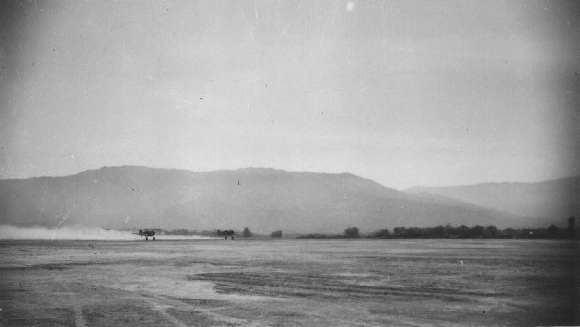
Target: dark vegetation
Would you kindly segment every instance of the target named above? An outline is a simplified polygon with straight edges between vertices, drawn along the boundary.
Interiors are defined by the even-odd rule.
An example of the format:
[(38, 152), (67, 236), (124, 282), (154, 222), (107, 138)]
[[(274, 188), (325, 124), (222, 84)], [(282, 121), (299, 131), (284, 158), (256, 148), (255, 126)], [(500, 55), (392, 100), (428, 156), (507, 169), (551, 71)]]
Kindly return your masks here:
[(283, 234), (282, 230), (276, 230), (278, 231), (273, 231), (270, 236), (270, 237), (275, 238), (281, 238)]
[(351, 227), (344, 230), (344, 237), (347, 238), (359, 238), (359, 229), (356, 227)]
[(201, 235), (201, 233), (195, 230), (180, 229), (168, 230), (159, 229), (159, 234), (166, 235), (179, 235), (188, 236), (197, 235)]
[[(395, 227), (392, 231), (386, 228), (382, 229), (366, 234), (361, 234), (358, 227), (350, 227), (344, 230), (343, 234), (335, 234), (315, 233), (292, 235), (286, 235), (286, 238), (291, 237), (299, 239), (337, 239), (374, 238), (384, 239), (397, 238), (401, 239), (410, 238), (423, 238), (427, 239), (444, 238), (473, 239), (498, 239), (507, 238), (530, 239), (568, 239), (577, 237), (578, 231), (575, 225), (575, 217), (568, 218), (568, 226), (564, 228), (553, 224), (545, 228), (528, 228), (518, 229), (510, 228), (500, 229), (493, 225), (483, 226), (479, 225), (468, 227), (470, 226), (462, 225), (457, 227), (449, 225), (441, 225), (434, 227)], [(214, 231), (201, 231), (181, 229), (171, 230), (166, 230), (158, 229), (158, 233), (162, 235), (191, 235), (212, 236), (216, 235)], [(246, 238), (267, 238), (268, 235), (253, 234), (247, 226), (242, 230), (242, 236)], [(282, 238), (283, 234), (283, 230), (275, 230), (268, 236), (271, 238)]]
[(311, 234), (299, 235), (295, 238), (300, 239), (333, 239), (346, 238), (351, 239), (356, 238), (360, 238), (359, 229), (356, 227), (350, 227), (346, 229), (345, 229), (343, 233), (344, 234), (327, 234), (315, 233)]
[(546, 239), (569, 238), (569, 234), (566, 229), (560, 228), (552, 224), (547, 228), (519, 229), (509, 228), (503, 229), (499, 229), (495, 226), (482, 226), (478, 225), (470, 227), (463, 225), (456, 227), (447, 225), (442, 226), (422, 228), (414, 227), (407, 228), (403, 227), (397, 227), (393, 229), (393, 233), (388, 236), (372, 235), (377, 238), (462, 238), (466, 239), (479, 238), (533, 238)]
[(242, 237), (248, 238), (253, 236), (253, 234), (249, 228), (247, 227), (245, 227), (242, 234), (244, 236)]
[(344, 238), (344, 235), (338, 234), (328, 234), (316, 233), (313, 233), (309, 234), (301, 234), (296, 236), (297, 239), (337, 239)]
[[(476, 239), (481, 238), (493, 239), (508, 238), (537, 239), (565, 239), (576, 238), (578, 233), (575, 227), (575, 217), (569, 217), (567, 228), (562, 228), (552, 224), (546, 228), (534, 228), (516, 229), (512, 228), (500, 229), (493, 225), (485, 226), (478, 225), (470, 227), (463, 225), (456, 227), (450, 225), (431, 227), (395, 227), (392, 232), (388, 229), (381, 229), (372, 233), (361, 236), (368, 238), (423, 238), (427, 239), (442, 238)], [(357, 227), (346, 228), (343, 235), (321, 234), (310, 234), (300, 235), (296, 238), (303, 239), (323, 239), (346, 238), (356, 238), (361, 237)]]

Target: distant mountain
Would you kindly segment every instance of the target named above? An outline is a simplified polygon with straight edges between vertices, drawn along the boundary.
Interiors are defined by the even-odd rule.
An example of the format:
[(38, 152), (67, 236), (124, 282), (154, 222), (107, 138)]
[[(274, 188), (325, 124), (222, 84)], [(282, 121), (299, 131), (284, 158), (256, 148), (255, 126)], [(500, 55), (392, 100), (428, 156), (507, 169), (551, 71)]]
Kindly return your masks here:
[(296, 172), (269, 169), (251, 168), (232, 171), (197, 172), (129, 166), (100, 168), (65, 177), (45, 177), (15, 180), (0, 180), (0, 223), (21, 226), (37, 225), (50, 227), (75, 225), (108, 228), (167, 228), (204, 229), (249, 227), (252, 231), (266, 233), (279, 229), (289, 232), (340, 232), (350, 226), (356, 226), (365, 231), (402, 226), (432, 226), (449, 223), (455, 225), (493, 224), (501, 227), (526, 225), (519, 217), (455, 200), (406, 193), (385, 187), (373, 181), (347, 173), (335, 174)]
[(492, 208), (519, 216), (529, 217), (527, 221), (542, 222), (551, 222), (565, 224), (568, 217), (578, 215), (580, 196), (580, 177), (565, 178), (535, 183), (488, 183), (464, 186), (442, 187), (417, 187), (406, 190), (411, 193), (435, 195), (457, 200), (483, 207)]

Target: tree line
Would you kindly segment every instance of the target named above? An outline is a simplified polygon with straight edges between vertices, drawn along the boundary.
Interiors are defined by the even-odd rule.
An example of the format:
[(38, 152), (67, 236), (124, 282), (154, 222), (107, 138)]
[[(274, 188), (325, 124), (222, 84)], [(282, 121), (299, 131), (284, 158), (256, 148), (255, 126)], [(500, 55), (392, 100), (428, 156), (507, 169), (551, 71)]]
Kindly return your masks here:
[(521, 229), (511, 228), (500, 229), (493, 225), (485, 226), (478, 225), (469, 227), (464, 225), (457, 227), (448, 225), (422, 228), (416, 227), (398, 227), (394, 228), (392, 233), (387, 230), (381, 230), (369, 235), (375, 238), (462, 238), (466, 239), (481, 238), (497, 239), (504, 238), (525, 238), (548, 239), (561, 239), (573, 237), (573, 231), (566, 228), (560, 228), (554, 225), (544, 228), (525, 228)]
[(444, 226), (440, 225), (435, 227), (395, 227), (392, 231), (387, 228), (363, 235), (360, 235), (358, 227), (350, 227), (344, 230), (343, 234), (308, 234), (300, 235), (296, 238), (303, 239), (322, 239), (345, 238), (379, 238), (383, 239), (396, 238), (406, 239), (415, 238), (433, 239), (440, 238), (450, 238), (469, 239), (486, 238), (490, 239), (513, 238), (540, 239), (569, 239), (578, 237), (578, 231), (575, 227), (575, 217), (569, 217), (567, 228), (562, 228), (553, 224), (546, 228), (521, 228), (523, 229), (510, 228), (500, 229), (492, 225), (485, 226), (477, 225), (471, 227), (464, 225), (455, 227), (448, 224)]
[[(172, 230), (164, 229), (155, 229), (158, 234), (163, 235), (168, 235), (191, 236), (195, 235), (198, 236), (205, 236), (212, 237), (216, 235), (216, 230), (199, 230), (177, 229), (170, 229)], [(250, 238), (254, 237), (259, 238), (263, 238), (268, 237), (267, 235), (255, 234), (251, 231), (249, 227), (245, 227), (241, 232), (241, 236), (245, 238)], [(283, 234), (283, 230), (277, 230), (270, 233), (269, 237), (274, 238), (282, 238)]]
[[(439, 238), (455, 238), (462, 239), (485, 238), (493, 239), (510, 238), (543, 239), (558, 239), (577, 238), (578, 231), (575, 226), (575, 217), (568, 218), (568, 226), (564, 228), (557, 226), (553, 224), (545, 228), (521, 228), (523, 229), (510, 228), (500, 229), (492, 225), (485, 226), (477, 225), (471, 227), (464, 225), (456, 227), (449, 224), (432, 227), (396, 227), (391, 230), (387, 228), (381, 229), (370, 233), (362, 234), (358, 227), (353, 226), (345, 229), (342, 234), (313, 233), (293, 235), (289, 237), (300, 239), (345, 239), (368, 238), (377, 238), (382, 239), (399, 238), (403, 239), (414, 238), (434, 239)], [(158, 230), (159, 234), (172, 235), (196, 235), (211, 236), (215, 235), (215, 231), (201, 231), (181, 229), (174, 230)], [(240, 235), (246, 238), (267, 238), (269, 235), (259, 235), (252, 233), (248, 227), (245, 227)], [(269, 238), (283, 238), (283, 230), (277, 230), (270, 233)]]

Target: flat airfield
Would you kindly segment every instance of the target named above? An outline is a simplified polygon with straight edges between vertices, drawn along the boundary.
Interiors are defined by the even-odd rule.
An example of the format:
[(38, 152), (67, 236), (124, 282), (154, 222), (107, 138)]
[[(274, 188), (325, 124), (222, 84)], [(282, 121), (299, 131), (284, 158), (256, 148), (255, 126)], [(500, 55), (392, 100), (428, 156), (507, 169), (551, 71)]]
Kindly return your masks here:
[(531, 240), (195, 240), (164, 240), (160, 235), (157, 241), (0, 241), (0, 325), (7, 326), (527, 326), (572, 324), (574, 312), (574, 266), (577, 256), (576, 243), (569, 241)]

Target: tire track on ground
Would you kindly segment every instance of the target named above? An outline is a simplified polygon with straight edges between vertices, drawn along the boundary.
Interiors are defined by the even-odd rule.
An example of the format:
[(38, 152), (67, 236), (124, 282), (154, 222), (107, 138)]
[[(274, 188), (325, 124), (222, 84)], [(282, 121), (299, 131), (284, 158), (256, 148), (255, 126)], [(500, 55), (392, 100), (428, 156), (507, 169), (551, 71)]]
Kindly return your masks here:
[(233, 317), (223, 315), (215, 312), (221, 310), (230, 308), (232, 307), (223, 307), (208, 309), (194, 307), (193, 305), (179, 300), (151, 294), (139, 293), (141, 299), (142, 299), (148, 303), (157, 311), (178, 327), (189, 326), (166, 311), (171, 308), (185, 312), (189, 312), (193, 311), (197, 313), (201, 313), (217, 323), (222, 323), (228, 325), (241, 325), (250, 327), (253, 326), (258, 326), (253, 322)]
[(147, 302), (152, 308), (154, 310), (161, 314), (163, 317), (173, 324), (178, 327), (188, 327), (188, 325), (179, 320), (172, 315), (167, 312), (166, 309), (174, 306), (164, 305), (154, 301), (152, 297), (143, 296), (143, 300)]
[(87, 327), (88, 325), (83, 313), (82, 306), (80, 303), (80, 299), (82, 298), (82, 294), (71, 290), (68, 279), (64, 279), (62, 275), (58, 275), (57, 278), (60, 284), (68, 295), (68, 296), (72, 297), (72, 308), (74, 313), (75, 327)]

